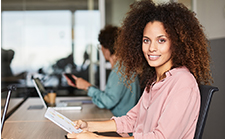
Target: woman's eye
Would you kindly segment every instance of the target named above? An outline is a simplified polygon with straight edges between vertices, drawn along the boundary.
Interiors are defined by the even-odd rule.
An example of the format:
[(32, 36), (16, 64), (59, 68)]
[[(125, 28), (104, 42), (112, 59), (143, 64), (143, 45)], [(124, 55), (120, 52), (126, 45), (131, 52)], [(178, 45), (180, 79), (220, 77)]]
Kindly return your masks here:
[(167, 41), (164, 39), (159, 39), (159, 43), (163, 43)]
[(145, 43), (148, 43), (150, 41), (147, 39), (143, 39), (144, 44)]

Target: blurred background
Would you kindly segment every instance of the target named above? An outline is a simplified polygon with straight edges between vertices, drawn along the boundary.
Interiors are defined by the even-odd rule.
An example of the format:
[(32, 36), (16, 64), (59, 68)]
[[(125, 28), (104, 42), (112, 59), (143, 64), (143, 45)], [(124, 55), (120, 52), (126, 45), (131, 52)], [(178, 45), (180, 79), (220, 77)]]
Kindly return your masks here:
[[(129, 5), (136, 0), (1, 0), (1, 88), (14, 83), (17, 87), (17, 92), (12, 94), (12, 97), (37, 97), (37, 93), (31, 80), (34, 77), (39, 77), (48, 90), (57, 90), (57, 96), (85, 96), (86, 92), (68, 86), (62, 72), (72, 73), (87, 80), (104, 91), (104, 88), (111, 65), (104, 58), (102, 54), (98, 49), (98, 35), (100, 30), (106, 25), (110, 25), (120, 26), (129, 9)], [(205, 27), (205, 32), (209, 40), (211, 47), (210, 53), (212, 58), (212, 62), (211, 67), (214, 80), (213, 86), (217, 86), (220, 91), (214, 94), (209, 113), (203, 137), (205, 139), (221, 139), (225, 138), (225, 119), (224, 121), (225, 113), (225, 85), (225, 71), (225, 56), (225, 47), (225, 0), (220, 0), (153, 0), (157, 3), (172, 1), (184, 3), (190, 10), (194, 11), (201, 24)]]

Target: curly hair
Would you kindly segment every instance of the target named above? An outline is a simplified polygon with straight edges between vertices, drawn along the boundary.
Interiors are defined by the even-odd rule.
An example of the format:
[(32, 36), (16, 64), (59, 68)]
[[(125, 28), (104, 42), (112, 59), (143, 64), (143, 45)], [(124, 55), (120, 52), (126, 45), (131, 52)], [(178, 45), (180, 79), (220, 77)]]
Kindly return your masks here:
[(108, 26), (104, 26), (106, 27), (100, 31), (98, 38), (98, 40), (102, 46), (110, 51), (111, 55), (115, 53), (115, 51), (114, 44), (118, 35), (118, 32), (119, 28), (115, 26), (110, 25), (106, 25)]
[[(120, 64), (119, 68), (121, 69), (128, 81), (128, 83), (132, 82), (134, 78), (133, 78), (132, 74), (139, 74), (146, 85), (148, 92), (152, 82), (156, 79), (156, 75), (155, 68), (149, 66), (143, 54), (142, 49), (142, 43), (143, 31), (147, 23), (157, 21), (163, 23), (165, 29), (172, 44), (171, 43), (172, 56), (171, 56), (173, 64), (172, 68), (186, 66), (189, 70), (195, 77), (198, 84), (210, 84), (212, 80), (210, 68), (210, 56), (208, 52), (209, 45), (205, 33), (204, 35), (203, 26), (199, 22), (194, 13), (187, 8), (181, 3), (163, 3), (158, 5), (154, 4), (151, 0), (145, 0), (136, 2), (130, 5), (130, 10), (127, 15), (122, 24), (121, 31), (119, 35), (117, 40), (116, 51), (116, 55), (118, 59)], [(126, 68), (124, 70), (122, 67), (123, 64)]]

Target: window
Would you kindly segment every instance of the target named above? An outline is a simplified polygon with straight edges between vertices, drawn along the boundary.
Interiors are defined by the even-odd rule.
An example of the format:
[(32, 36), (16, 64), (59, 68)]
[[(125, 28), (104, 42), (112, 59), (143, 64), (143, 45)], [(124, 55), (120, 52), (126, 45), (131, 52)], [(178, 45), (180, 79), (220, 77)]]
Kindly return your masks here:
[[(63, 72), (68, 72), (76, 74), (94, 84), (99, 82), (98, 73), (98, 53), (96, 47), (98, 43), (98, 35), (100, 28), (100, 14), (98, 10), (78, 10), (73, 13), (69, 10), (46, 10), (40, 11), (2, 11), (2, 48), (6, 50), (12, 49), (15, 53), (10, 66), (14, 75), (18, 74), (25, 71), (29, 73), (27, 83), (28, 86), (33, 86), (30, 77), (40, 73), (49, 77), (45, 80), (45, 84), (50, 86), (67, 85), (66, 80), (61, 76)], [(88, 71), (91, 67), (91, 72)]]
[(6, 11), (2, 12), (2, 49), (12, 49), (15, 53), (11, 65), (12, 70), (15, 75), (23, 71), (33, 72), (37, 72), (39, 68), (44, 68), (46, 72), (51, 72), (47, 70), (58, 60), (71, 54), (72, 48), (71, 25), (71, 12), (67, 10), (63, 11)]

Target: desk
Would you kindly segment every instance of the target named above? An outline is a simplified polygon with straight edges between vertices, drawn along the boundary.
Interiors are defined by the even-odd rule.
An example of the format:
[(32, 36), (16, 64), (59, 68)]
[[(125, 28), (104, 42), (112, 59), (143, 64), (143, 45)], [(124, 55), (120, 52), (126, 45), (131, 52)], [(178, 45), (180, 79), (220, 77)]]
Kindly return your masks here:
[[(47, 139), (45, 138), (52, 139), (50, 138), (59, 139), (63, 139), (67, 132), (62, 129), (55, 124), (44, 117), (44, 116), (46, 109), (40, 109), (28, 110), (27, 108), (31, 105), (40, 105), (42, 104), (40, 98), (28, 98), (21, 106), (21, 107), (16, 110), (5, 122), (4, 128), (3, 129), (2, 138), (5, 139), (9, 139), (7, 138), (14, 139)], [(81, 111), (71, 110), (62, 110), (58, 111), (73, 121), (75, 120), (82, 119), (87, 121), (100, 120), (109, 120), (113, 115), (110, 110), (105, 109), (101, 109), (96, 106), (93, 104), (83, 104), (83, 107)], [(91, 99), (87, 97), (74, 97), (72, 98), (67, 98), (70, 99), (78, 99), (76, 100), (83, 99)], [(57, 98), (56, 102), (63, 99), (68, 99), (66, 98)]]
[[(7, 118), (7, 115), (11, 113), (21, 104), (22, 104), (22, 103), (24, 100), (24, 98), (10, 98), (10, 99), (7, 112), (6, 115)], [(3, 99), (2, 97), (1, 102), (1, 115), (2, 115), (4, 108), (6, 99)]]

